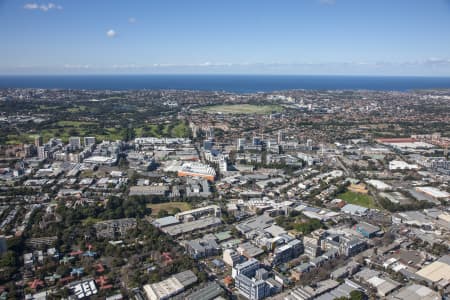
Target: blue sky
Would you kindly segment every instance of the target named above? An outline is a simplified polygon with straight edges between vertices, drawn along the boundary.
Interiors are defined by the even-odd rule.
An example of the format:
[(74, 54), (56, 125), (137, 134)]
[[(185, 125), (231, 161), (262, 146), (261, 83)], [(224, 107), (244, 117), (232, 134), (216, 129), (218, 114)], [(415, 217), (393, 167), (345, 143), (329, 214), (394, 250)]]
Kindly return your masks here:
[(450, 76), (450, 0), (44, 0), (0, 0), (0, 74), (31, 74), (138, 73), (233, 73), (266, 74), (337, 74)]

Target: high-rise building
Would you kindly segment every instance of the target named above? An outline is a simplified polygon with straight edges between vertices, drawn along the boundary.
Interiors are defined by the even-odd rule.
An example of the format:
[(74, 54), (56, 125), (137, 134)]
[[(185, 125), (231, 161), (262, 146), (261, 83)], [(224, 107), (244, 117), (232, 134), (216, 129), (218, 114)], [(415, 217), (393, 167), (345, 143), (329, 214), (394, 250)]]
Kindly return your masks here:
[(84, 146), (86, 146), (95, 145), (96, 141), (95, 137), (84, 137)]
[(278, 133), (277, 140), (278, 144), (281, 144), (285, 139), (285, 132), (283, 130), (279, 130)]
[(204, 140), (203, 143), (203, 149), (206, 150), (212, 150), (214, 144), (212, 140)]
[(205, 134), (206, 134), (206, 138), (209, 139), (214, 139), (214, 127), (208, 127)]
[(47, 159), (49, 155), (49, 151), (48, 151), (47, 147), (43, 146), (41, 146), (37, 148), (37, 152), (39, 160), (40, 159)]
[(250, 277), (254, 276), (257, 269), (259, 269), (260, 265), (259, 261), (256, 259), (252, 258), (247, 261), (243, 263), (236, 265), (232, 270), (232, 277), (234, 278), (240, 274)]
[(239, 151), (243, 150), (244, 146), (245, 148), (246, 143), (246, 139), (244, 138), (239, 138), (237, 141), (237, 151)]
[(43, 145), (43, 140), (42, 136), (36, 136), (34, 141), (35, 143), (36, 148), (37, 148)]
[(0, 238), (0, 254), (1, 254), (7, 251), (7, 246), (6, 239), (4, 235), (1, 235)]
[(228, 164), (226, 159), (221, 159), (218, 163), (220, 172), (227, 172), (228, 170)]
[(34, 151), (34, 150), (31, 144), (24, 144), (23, 149), (25, 157), (27, 157), (31, 156)]
[(194, 123), (190, 123), (189, 126), (191, 130), (192, 134), (193, 137), (196, 138), (197, 138), (199, 129), (198, 126), (197, 127)]
[(77, 150), (81, 148), (81, 141), (80, 137), (70, 137), (69, 140), (69, 145), (72, 151), (73, 150)]
[(250, 300), (258, 300), (263, 299), (268, 296), (270, 292), (269, 288), (267, 284), (264, 280), (260, 280), (252, 279), (246, 276), (241, 274), (235, 278), (235, 286), (243, 296)]

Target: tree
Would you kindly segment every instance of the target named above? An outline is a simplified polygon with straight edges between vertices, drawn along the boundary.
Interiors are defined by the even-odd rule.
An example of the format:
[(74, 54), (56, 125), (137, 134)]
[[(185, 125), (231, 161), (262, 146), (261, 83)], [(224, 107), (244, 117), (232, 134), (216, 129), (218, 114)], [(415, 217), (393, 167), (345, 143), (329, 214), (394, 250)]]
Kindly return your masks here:
[(178, 207), (174, 207), (173, 209), (172, 207), (171, 214), (174, 215), (181, 212), (181, 209)]
[(68, 276), (70, 273), (71, 268), (70, 267), (63, 264), (61, 264), (56, 268), (56, 272), (57, 274), (62, 276), (63, 277)]
[(356, 290), (354, 290), (350, 292), (350, 299), (353, 300), (361, 300), (365, 299), (365, 295), (362, 291)]
[(0, 262), (0, 267), (16, 267), (17, 261), (15, 254), (13, 251), (7, 251), (7, 252), (1, 255)]
[(300, 232), (301, 232), (305, 235), (308, 234), (317, 229), (319, 229), (323, 227), (323, 225), (319, 220), (315, 219), (312, 219), (308, 221), (303, 223), (297, 224), (294, 225), (295, 229)]
[(161, 209), (158, 213), (157, 217), (158, 215), (158, 219), (159, 218), (165, 217), (169, 215), (167, 210)]
[(333, 300), (361, 300), (365, 299), (365, 294), (362, 292), (358, 290), (354, 290), (350, 292), (350, 297), (341, 296), (341, 297), (336, 298)]

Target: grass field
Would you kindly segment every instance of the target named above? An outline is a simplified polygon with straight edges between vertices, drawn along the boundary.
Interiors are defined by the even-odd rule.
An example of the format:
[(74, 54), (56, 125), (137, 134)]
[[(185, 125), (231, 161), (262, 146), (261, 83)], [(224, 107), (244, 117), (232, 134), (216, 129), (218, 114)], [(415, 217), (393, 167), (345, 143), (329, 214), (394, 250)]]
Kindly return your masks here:
[(240, 104), (234, 105), (217, 105), (204, 107), (199, 110), (204, 111), (210, 113), (216, 113), (237, 114), (265, 114), (273, 112), (279, 112), (284, 111), (282, 107), (278, 105), (262, 105)]
[(105, 128), (102, 133), (95, 133), (90, 130), (82, 125), (74, 126), (67, 125), (67, 127), (60, 128), (56, 129), (45, 129), (40, 132), (43, 137), (44, 141), (46, 141), (53, 137), (61, 138), (65, 142), (67, 142), (70, 136), (78, 136), (82, 137), (87, 136), (96, 136), (97, 141), (108, 140), (115, 141), (113, 140), (118, 140), (122, 139), (123, 135), (122, 129), (118, 128), (111, 127)]
[[(104, 129), (102, 133), (93, 131), (89, 129), (87, 124), (81, 124), (73, 123), (73, 121), (62, 121), (57, 123), (60, 128), (50, 128), (41, 130), (40, 134), (43, 138), (44, 142), (46, 142), (51, 138), (55, 137), (60, 138), (67, 143), (70, 136), (78, 136), (82, 137), (87, 136), (95, 136), (98, 141), (108, 140), (112, 141), (119, 140), (123, 138), (123, 130), (120, 128), (109, 127)], [(8, 135), (7, 140), (7, 144), (32, 143), (34, 142), (34, 138), (39, 134), (23, 134), (19, 135)]]
[(187, 137), (189, 134), (189, 129), (184, 122), (180, 122), (175, 126), (173, 127), (171, 132), (172, 136), (181, 138), (183, 137)]
[(350, 191), (345, 191), (347, 192), (337, 195), (337, 198), (341, 199), (347, 202), (348, 203), (358, 205), (369, 208), (377, 208), (376, 204), (374, 200), (371, 196), (364, 194), (357, 193)]
[(90, 226), (102, 220), (100, 219), (95, 218), (91, 217), (89, 217), (85, 219), (82, 222), (82, 224), (85, 226)]
[[(36, 135), (41, 135), (45, 143), (52, 137), (61, 138), (66, 144), (70, 136), (78, 136), (82, 137), (87, 136), (95, 136), (96, 140), (100, 142), (104, 140), (114, 141), (123, 139), (125, 132), (124, 128), (114, 127), (98, 128), (94, 122), (76, 121), (72, 121), (59, 121), (43, 129), (39, 130), (39, 133), (31, 134), (24, 133), (19, 135), (8, 135), (6, 142), (8, 144), (33, 143)], [(177, 121), (170, 124), (164, 124), (161, 129), (155, 124), (148, 124), (134, 128), (137, 137), (149, 136), (160, 137), (189, 137), (189, 128), (183, 121)]]
[(58, 126), (65, 127), (74, 127), (79, 128), (90, 125), (95, 125), (95, 123), (93, 122), (75, 121), (58, 121), (57, 124)]
[(158, 129), (158, 125), (152, 124), (148, 124), (134, 129), (137, 137), (160, 137), (164, 136), (171, 137), (178, 137), (180, 138), (189, 136), (189, 129), (184, 122), (179, 122), (175, 124), (165, 124), (160, 132)]
[(152, 209), (152, 211), (151, 215), (153, 216), (157, 216), (159, 211), (162, 210), (166, 210), (170, 214), (173, 209), (178, 208), (182, 211), (185, 211), (191, 209), (191, 207), (189, 203), (185, 202), (166, 202), (168, 203), (149, 204), (146, 206)]
[(84, 111), (88, 108), (87, 107), (83, 105), (78, 105), (80, 106), (71, 107), (73, 108), (68, 108), (67, 111), (73, 113), (77, 113), (83, 111)]

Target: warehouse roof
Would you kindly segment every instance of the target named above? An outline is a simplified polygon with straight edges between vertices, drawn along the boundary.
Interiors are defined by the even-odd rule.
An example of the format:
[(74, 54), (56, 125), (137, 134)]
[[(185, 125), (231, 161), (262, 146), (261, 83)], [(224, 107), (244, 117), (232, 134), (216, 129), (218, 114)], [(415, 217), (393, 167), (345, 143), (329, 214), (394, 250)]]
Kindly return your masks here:
[(416, 274), (425, 278), (433, 282), (437, 282), (443, 279), (448, 280), (450, 280), (450, 255), (447, 255), (442, 257), (438, 260), (423, 268), (417, 272), (416, 273)]
[(213, 282), (198, 290), (185, 298), (188, 300), (207, 300), (214, 299), (222, 294), (223, 290), (217, 283)]
[(388, 298), (393, 300), (396, 299), (420, 300), (437, 300), (442, 298), (438, 293), (425, 286), (420, 285), (416, 284), (412, 284), (412, 285), (405, 287), (401, 289), (395, 294)]

